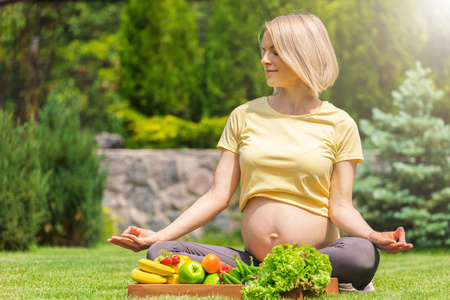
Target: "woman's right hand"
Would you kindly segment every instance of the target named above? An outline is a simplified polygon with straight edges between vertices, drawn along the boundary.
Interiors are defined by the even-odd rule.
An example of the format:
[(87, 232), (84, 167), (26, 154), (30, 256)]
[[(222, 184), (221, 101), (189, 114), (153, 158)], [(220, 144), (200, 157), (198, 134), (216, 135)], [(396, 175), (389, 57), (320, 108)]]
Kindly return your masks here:
[(390, 254), (394, 254), (402, 252), (410, 249), (414, 246), (410, 243), (406, 243), (405, 232), (404, 227), (399, 227), (396, 231), (388, 232), (373, 232), (369, 235), (368, 240), (372, 242), (376, 247), (385, 252)]
[(108, 242), (136, 252), (147, 249), (153, 244), (158, 241), (157, 234), (153, 230), (144, 229), (134, 226), (129, 226), (122, 234), (121, 236), (113, 236), (106, 241)]

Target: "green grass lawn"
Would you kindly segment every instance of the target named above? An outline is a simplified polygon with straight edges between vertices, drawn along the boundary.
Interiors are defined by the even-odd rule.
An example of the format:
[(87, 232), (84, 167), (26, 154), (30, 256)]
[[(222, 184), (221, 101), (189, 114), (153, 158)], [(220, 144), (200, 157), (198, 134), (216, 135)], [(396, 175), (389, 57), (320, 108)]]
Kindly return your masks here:
[[(0, 252), (0, 299), (127, 299), (127, 285), (133, 282), (130, 277), (131, 270), (136, 267), (138, 259), (145, 257), (145, 251), (136, 253), (111, 245), (103, 245), (93, 249), (77, 248), (53, 248), (43, 247), (28, 253), (14, 252)], [(363, 294), (345, 294), (321, 297), (320, 299), (450, 299), (450, 252), (444, 250), (424, 252), (412, 250), (407, 253), (394, 255), (383, 254), (378, 273), (375, 278), (375, 292)], [(161, 297), (157, 299), (187, 299), (190, 297)]]

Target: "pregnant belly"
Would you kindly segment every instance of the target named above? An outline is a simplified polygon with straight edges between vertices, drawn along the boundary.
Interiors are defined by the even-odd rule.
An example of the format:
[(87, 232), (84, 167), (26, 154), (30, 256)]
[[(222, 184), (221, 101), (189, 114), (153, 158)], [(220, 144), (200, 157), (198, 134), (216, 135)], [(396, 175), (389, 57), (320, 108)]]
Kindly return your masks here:
[(246, 249), (261, 262), (274, 246), (287, 243), (297, 243), (300, 245), (303, 243), (314, 246), (317, 250), (329, 245), (339, 237), (339, 232), (337, 228), (329, 219), (309, 212), (300, 208), (277, 201), (259, 197), (250, 200), (247, 204), (242, 214), (241, 225), (242, 235)]

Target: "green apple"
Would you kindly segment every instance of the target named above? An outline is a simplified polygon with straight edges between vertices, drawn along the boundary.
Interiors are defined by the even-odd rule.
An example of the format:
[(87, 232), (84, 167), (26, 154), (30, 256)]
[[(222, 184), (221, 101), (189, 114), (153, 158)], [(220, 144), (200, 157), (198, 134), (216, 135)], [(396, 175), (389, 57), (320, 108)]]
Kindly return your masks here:
[(221, 284), (221, 282), (220, 277), (218, 273), (211, 273), (206, 276), (203, 282), (203, 284)]
[(182, 283), (187, 284), (200, 284), (204, 281), (206, 273), (201, 264), (201, 263), (194, 261), (187, 261), (189, 262), (186, 262), (180, 267), (179, 272), (179, 278)]

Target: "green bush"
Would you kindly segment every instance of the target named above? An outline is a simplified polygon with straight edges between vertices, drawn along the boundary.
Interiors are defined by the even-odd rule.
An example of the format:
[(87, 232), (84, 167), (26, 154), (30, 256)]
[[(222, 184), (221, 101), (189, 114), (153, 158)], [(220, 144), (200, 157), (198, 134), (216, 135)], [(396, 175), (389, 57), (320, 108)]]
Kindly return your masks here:
[(152, 149), (175, 148), (215, 148), (228, 118), (229, 117), (222, 117), (204, 118), (198, 122), (189, 121), (171, 115), (147, 117), (138, 112), (133, 109), (127, 107), (117, 108), (117, 114), (125, 123), (129, 132), (126, 142), (128, 148), (148, 148)]
[(25, 250), (38, 243), (43, 244), (81, 246), (92, 246), (98, 241), (104, 228), (103, 224), (102, 199), (103, 190), (106, 180), (106, 173), (100, 170), (101, 159), (96, 153), (96, 147), (93, 134), (80, 129), (80, 118), (77, 107), (77, 102), (72, 93), (62, 94), (52, 92), (49, 96), (48, 103), (39, 113), (39, 123), (32, 120), (22, 124), (15, 123), (11, 114), (0, 110), (0, 171), (2, 175), (0, 183), (0, 250)]
[(431, 70), (423, 69), (418, 62), (416, 69), (406, 72), (407, 78), (397, 91), (392, 93), (396, 113), (386, 113), (374, 108), (372, 121), (361, 120), (360, 128), (377, 151), (373, 161), (363, 164), (360, 178), (356, 180), (354, 194), (357, 204), (366, 220), (377, 230), (392, 230), (401, 225), (406, 229), (408, 239), (420, 247), (450, 247), (449, 231), (450, 215), (450, 145), (450, 126), (441, 119), (431, 115), (434, 104), (442, 97), (442, 92), (434, 89), (432, 80), (427, 78)]
[(43, 226), (38, 234), (41, 243), (55, 245), (80, 246), (92, 246), (97, 242), (101, 235), (103, 227), (102, 202), (102, 196), (107, 174), (100, 170), (101, 158), (96, 155), (96, 146), (93, 134), (80, 128), (80, 119), (77, 107), (78, 102), (71, 93), (63, 94), (51, 92), (46, 106), (39, 113), (40, 122), (37, 132), (38, 138), (43, 142), (38, 154), (43, 172), (51, 172), (48, 179), (49, 191), (47, 198), (47, 207), (48, 215)]
[(40, 148), (40, 142), (36, 138), (36, 125), (33, 121), (22, 125), (15, 123), (11, 113), (0, 110), (0, 192), (0, 250), (25, 250), (36, 244), (36, 235), (45, 216), (45, 204), (48, 187), (47, 182), (47, 176), (41, 171), (38, 153)]

